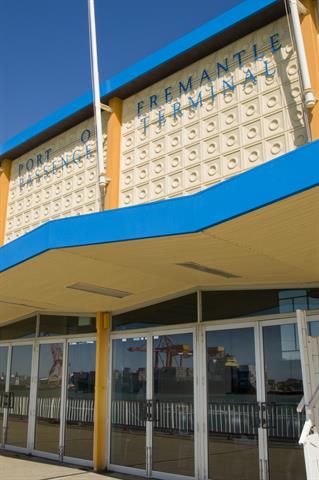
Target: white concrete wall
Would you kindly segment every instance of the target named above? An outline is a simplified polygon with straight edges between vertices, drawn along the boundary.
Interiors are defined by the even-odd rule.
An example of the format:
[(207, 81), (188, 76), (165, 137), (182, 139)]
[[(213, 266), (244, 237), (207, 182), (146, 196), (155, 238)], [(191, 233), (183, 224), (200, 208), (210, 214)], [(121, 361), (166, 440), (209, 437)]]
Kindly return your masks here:
[[(96, 212), (99, 208), (99, 194), (97, 166), (95, 148), (94, 118), (90, 118), (36, 148), (13, 161), (9, 193), (5, 241), (8, 242), (24, 234), (45, 222), (59, 218)], [(106, 115), (103, 113), (103, 132), (106, 128)], [(81, 141), (81, 134), (85, 135)], [(103, 139), (106, 143), (106, 134)], [(48, 156), (46, 152), (51, 149)], [(90, 137), (87, 141), (88, 134)]]
[[(140, 92), (124, 101), (121, 152), (120, 206), (126, 206), (193, 193), (270, 160), (306, 143), (307, 139), (296, 55), (293, 50), (286, 19), (283, 18), (237, 41)], [(179, 96), (179, 81), (185, 83), (192, 74), (193, 90)], [(229, 60), (229, 71), (217, 78), (217, 62), (224, 63), (226, 56)], [(272, 53), (270, 37), (278, 32), (282, 47), (277, 51)], [(189, 97), (196, 101), (201, 91), (202, 105), (191, 109)], [(247, 52), (242, 56), (243, 68), (239, 67), (238, 58), (232, 56), (243, 48)], [(182, 114), (173, 115), (173, 105), (181, 102)], [(156, 95), (158, 105), (151, 110), (149, 104), (151, 95)], [(200, 85), (204, 69), (209, 73), (212, 83), (205, 81)], [(256, 61), (253, 48), (256, 43), (258, 56), (263, 52), (264, 57)], [(225, 87), (224, 81), (234, 82), (234, 91)], [(168, 98), (172, 101), (165, 102), (165, 90), (170, 87)], [(159, 111), (165, 120), (159, 126)], [(213, 84), (215, 97), (212, 102), (211, 89)], [(140, 115), (136, 112), (140, 101)], [(274, 37), (275, 47), (280, 46)], [(248, 69), (255, 78), (255, 83)]]

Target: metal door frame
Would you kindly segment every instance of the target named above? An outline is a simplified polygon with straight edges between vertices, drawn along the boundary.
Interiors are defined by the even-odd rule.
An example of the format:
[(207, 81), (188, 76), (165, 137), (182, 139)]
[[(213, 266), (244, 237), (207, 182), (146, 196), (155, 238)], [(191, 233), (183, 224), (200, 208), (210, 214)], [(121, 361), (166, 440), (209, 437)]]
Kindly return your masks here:
[[(30, 390), (28, 416), (27, 447), (18, 447), (4, 442), (4, 428), (7, 432), (9, 412), (7, 407), (3, 412), (3, 428), (0, 434), (0, 448), (9, 451), (26, 454), (31, 454), (37, 457), (63, 461), (64, 463), (68, 463), (92, 467), (93, 460), (86, 460), (79, 458), (65, 456), (63, 455), (65, 431), (66, 419), (66, 403), (67, 397), (66, 392), (67, 386), (68, 360), (68, 345), (73, 342), (81, 342), (92, 341), (96, 343), (96, 336), (85, 334), (70, 336), (57, 336), (37, 337), (30, 339), (18, 339), (1, 342), (0, 347), (8, 347), (5, 391), (9, 392), (12, 357), (12, 348), (16, 346), (28, 345), (32, 347), (32, 353), (30, 379)], [(61, 398), (59, 442), (60, 453), (55, 454), (35, 449), (36, 406), (37, 398), (38, 378), (39, 356), (40, 345), (45, 344), (53, 344), (58, 343), (63, 345), (63, 362), (62, 373)]]
[[(61, 414), (61, 425), (62, 433), (60, 432), (61, 443), (65, 454), (65, 438), (66, 426), (67, 404), (67, 390), (68, 370), (69, 343), (90, 342), (94, 342), (96, 347), (96, 336), (89, 337), (82, 337), (66, 338), (66, 355), (67, 355), (65, 363), (65, 374), (62, 387), (64, 391), (63, 396), (63, 404)], [(63, 455), (63, 462), (87, 467), (93, 467), (93, 455), (91, 460), (89, 460)], [(95, 369), (96, 367), (96, 355), (95, 357)], [(92, 450), (92, 456), (93, 454), (93, 448)], [(61, 400), (62, 403), (62, 397)]]
[[(260, 345), (259, 350), (259, 360), (261, 369), (260, 369), (262, 380), (262, 387), (261, 391), (262, 397), (262, 402), (266, 402), (265, 368), (264, 344), (263, 331), (264, 327), (272, 326), (291, 325), (295, 325), (297, 329), (297, 321), (296, 316), (291, 316), (291, 317), (267, 320), (263, 320), (258, 322), (259, 335), (259, 341)], [(268, 434), (266, 429), (262, 429), (263, 431), (263, 436), (262, 443), (263, 441), (264, 458), (265, 480), (269, 480), (270, 478), (269, 462), (268, 453)], [(319, 314), (311, 314), (311, 311), (307, 310), (306, 313), (307, 324), (313, 321), (319, 321)]]
[[(259, 322), (254, 318), (252, 321), (247, 320), (235, 323), (217, 323), (201, 324), (203, 332), (201, 362), (202, 360), (202, 374), (203, 378), (202, 385), (202, 401), (204, 400), (202, 411), (202, 423), (203, 427), (202, 436), (203, 441), (202, 450), (202, 462), (203, 464), (200, 478), (207, 480), (209, 478), (208, 471), (208, 450), (207, 407), (207, 377), (206, 354), (207, 343), (206, 334), (211, 331), (234, 330), (249, 328), (253, 329), (254, 337), (255, 358), (256, 378), (256, 404), (262, 402), (264, 385), (263, 381), (264, 377), (262, 370), (262, 365), (260, 361), (260, 350), (261, 346)], [(257, 434), (257, 441), (259, 468), (259, 480), (269, 480), (265, 475), (264, 463), (266, 459), (265, 456), (265, 430), (259, 426)]]
[[(263, 326), (293, 324), (297, 322), (293, 312), (286, 314), (254, 317), (208, 321), (176, 326), (164, 326), (156, 329), (150, 328), (143, 331), (139, 329), (113, 332), (111, 336), (109, 360), (108, 410), (109, 425), (108, 432), (107, 453), (108, 467), (115, 471), (147, 477), (147, 471), (110, 464), (111, 438), (111, 408), (112, 354), (113, 340), (124, 338), (145, 338), (147, 345), (147, 396), (153, 393), (153, 377), (149, 380), (152, 370), (152, 338), (159, 335), (185, 333), (193, 333), (194, 369), (194, 415), (195, 479), (208, 480), (208, 452), (207, 411), (207, 381), (206, 358), (206, 332), (210, 331), (219, 330), (250, 328), (254, 329), (255, 362), (256, 368), (256, 402), (264, 403), (266, 398), (263, 341)], [(258, 436), (259, 464), (260, 480), (269, 480), (268, 459), (268, 438), (266, 429), (258, 427)], [(184, 480), (193, 477), (188, 477), (158, 472), (152, 472), (154, 478), (178, 480)], [(319, 320), (318, 312), (314, 312), (307, 310), (307, 322)], [(146, 439), (148, 448), (152, 446), (152, 430), (150, 425), (146, 430)]]
[[(109, 366), (108, 379), (109, 377), (108, 394), (108, 414), (109, 422), (107, 448), (107, 463), (109, 469), (116, 472), (129, 474), (149, 478), (157, 478), (161, 480), (194, 480), (197, 476), (197, 470), (199, 450), (200, 435), (198, 417), (198, 402), (199, 394), (197, 386), (198, 384), (198, 357), (196, 341), (197, 337), (196, 333), (197, 329), (196, 325), (192, 324), (187, 326), (184, 324), (179, 328), (175, 326), (172, 328), (164, 327), (153, 329), (148, 329), (146, 333), (129, 331), (112, 333), (110, 339)], [(193, 376), (194, 400), (194, 477), (179, 475), (163, 472), (153, 471), (152, 466), (153, 421), (146, 421), (145, 445), (145, 470), (132, 467), (117, 465), (111, 463), (111, 442), (112, 420), (112, 398), (113, 340), (140, 338), (146, 340), (146, 400), (153, 400), (153, 338), (157, 336), (180, 334), (187, 333), (192, 334), (193, 344)]]
[[(259, 349), (258, 360), (260, 364), (260, 373), (262, 381), (261, 390), (261, 401), (266, 403), (266, 395), (265, 372), (265, 367), (264, 344), (263, 328), (268, 326), (272, 326), (291, 325), (296, 324), (296, 317), (288, 317), (279, 319), (263, 320), (258, 323), (258, 331)], [(269, 480), (270, 478), (269, 462), (268, 447), (268, 434), (267, 429), (261, 429), (262, 440), (263, 458), (263, 472), (264, 476), (261, 478), (264, 480)]]
[[(65, 338), (53, 337), (49, 336), (36, 340), (34, 346), (34, 360), (33, 379), (32, 402), (32, 409), (30, 413), (29, 429), (30, 433), (30, 439), (29, 450), (32, 455), (55, 460), (63, 460), (64, 432), (64, 424), (65, 398), (66, 376), (67, 363), (66, 359), (67, 351), (67, 342)], [(61, 344), (63, 349), (62, 379), (61, 382), (60, 418), (59, 435), (59, 453), (52, 453), (36, 449), (35, 445), (36, 437), (37, 403), (39, 363), (40, 355), (40, 345), (50, 345), (52, 344)]]
[[(145, 400), (146, 402), (148, 392), (147, 390), (149, 370), (148, 360), (149, 340), (149, 331), (145, 335), (143, 332), (135, 333), (125, 331), (114, 334), (111, 334), (110, 339), (108, 365), (108, 375), (107, 396), (108, 414), (107, 412), (108, 421), (107, 444), (107, 461), (108, 469), (116, 472), (134, 475), (142, 477), (147, 477), (147, 464), (145, 464), (145, 469), (123, 466), (111, 463), (111, 452), (112, 430), (112, 386), (113, 374), (112, 376), (113, 368), (113, 341), (115, 340), (141, 338), (146, 340), (146, 387)], [(148, 438), (147, 433), (147, 423), (146, 421), (145, 442), (145, 463), (147, 460), (146, 455)]]
[(32, 377), (34, 357), (33, 353), (34, 351), (34, 339), (25, 339), (17, 341), (7, 341), (1, 344), (1, 346), (8, 347), (7, 365), (7, 369), (5, 391), (10, 393), (10, 381), (12, 362), (12, 351), (14, 347), (23, 346), (31, 346), (31, 361), (30, 380), (29, 403), (28, 413), (27, 420), (28, 423), (27, 428), (27, 447), (20, 447), (7, 443), (8, 426), (9, 414), (9, 408), (5, 408), (3, 414), (3, 428), (1, 446), (2, 444), (2, 449), (19, 453), (29, 453), (29, 435), (30, 417), (31, 409), (32, 387)]
[[(92, 341), (96, 343), (96, 336), (85, 336), (81, 335), (72, 337), (51, 336), (38, 338), (34, 341), (34, 354), (33, 377), (32, 404), (32, 412), (30, 413), (29, 428), (30, 437), (29, 452), (33, 455), (41, 458), (45, 458), (55, 460), (59, 460), (62, 462), (86, 466), (91, 467), (93, 464), (93, 460), (86, 460), (79, 458), (64, 456), (65, 440), (66, 414), (67, 412), (67, 388), (68, 366), (68, 362), (69, 344), (75, 342), (81, 342)], [(37, 398), (38, 386), (39, 356), (40, 350), (40, 346), (45, 344), (63, 344), (63, 360), (62, 369), (61, 392), (60, 424), (59, 431), (59, 453), (56, 454), (35, 449), (36, 419)]]
[[(8, 376), (10, 375), (11, 365), (11, 346), (9, 342), (7, 342), (0, 345), (0, 347), (8, 348), (7, 353), (6, 374), (6, 376), (4, 388), (4, 390), (5, 394), (8, 390)], [(8, 408), (3, 408), (2, 429), (1, 433), (0, 434), (0, 444), (2, 449), (4, 449), (6, 445), (5, 438), (7, 429), (8, 413)]]
[[(171, 329), (166, 329), (164, 328), (153, 331), (150, 335), (150, 343), (148, 364), (150, 368), (148, 372), (149, 376), (149, 399), (153, 400), (154, 392), (153, 383), (154, 377), (153, 360), (154, 356), (153, 345), (153, 338), (158, 336), (182, 334), (191, 334), (193, 342), (193, 397), (194, 405), (193, 409), (194, 413), (194, 441), (193, 445), (194, 451), (194, 476), (188, 476), (156, 471), (152, 467), (152, 457), (151, 455), (150, 469), (151, 477), (157, 478), (161, 480), (192, 480), (196, 478), (197, 473), (198, 457), (199, 451), (198, 444), (200, 436), (198, 416), (199, 409), (198, 400), (198, 388), (195, 387), (198, 385), (198, 357), (196, 337), (197, 339), (197, 328), (190, 325), (187, 329), (187, 327)], [(149, 446), (152, 452), (153, 428), (153, 422), (147, 422), (150, 424), (149, 428), (150, 442)]]

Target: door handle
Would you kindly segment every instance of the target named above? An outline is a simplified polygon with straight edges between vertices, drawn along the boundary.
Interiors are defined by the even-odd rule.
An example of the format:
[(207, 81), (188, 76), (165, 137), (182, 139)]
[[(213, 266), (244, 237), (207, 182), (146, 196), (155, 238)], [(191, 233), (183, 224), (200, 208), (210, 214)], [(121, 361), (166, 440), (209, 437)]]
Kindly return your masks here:
[(268, 430), (274, 428), (275, 428), (276, 422), (276, 413), (277, 415), (276, 407), (276, 403), (274, 402), (261, 402), (260, 405), (260, 414), (261, 428)]
[(152, 422), (153, 420), (154, 415), (153, 400), (147, 400), (147, 421), (148, 421)]
[(254, 405), (254, 415), (253, 428), (257, 429), (261, 427), (261, 405), (258, 403)]
[(154, 424), (157, 424), (159, 420), (158, 415), (158, 410), (159, 400), (153, 400), (152, 403), (152, 420)]
[(1, 408), (5, 409), (10, 408), (10, 393), (5, 391), (1, 397), (1, 405), (0, 403)]
[(157, 422), (158, 422), (157, 411), (158, 410), (157, 406), (159, 402), (157, 401), (159, 400), (146, 400), (142, 402), (142, 406), (141, 410), (142, 416), (144, 421)]
[(9, 394), (8, 407), (9, 409), (13, 409), (14, 407), (15, 400), (15, 396), (14, 392), (10, 392)]
[(143, 422), (147, 421), (148, 413), (147, 401), (145, 400), (144, 400), (140, 402), (140, 415), (141, 419)]

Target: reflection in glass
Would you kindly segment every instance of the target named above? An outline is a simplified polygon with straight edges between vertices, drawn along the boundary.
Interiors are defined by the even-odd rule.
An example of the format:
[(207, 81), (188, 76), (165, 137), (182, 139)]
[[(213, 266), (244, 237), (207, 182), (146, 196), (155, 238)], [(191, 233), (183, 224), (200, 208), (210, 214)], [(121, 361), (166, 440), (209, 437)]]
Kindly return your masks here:
[(295, 312), (298, 309), (308, 310), (319, 309), (319, 289), (296, 289), (294, 290), (260, 290), (212, 291), (202, 292), (202, 315), (203, 321), (210, 321), (220, 319), (224, 319), (281, 313)]
[(303, 451), (297, 444), (304, 424), (305, 418), (304, 414), (297, 413), (296, 409), (303, 395), (303, 386), (297, 328), (295, 324), (284, 325), (268, 326), (263, 328), (265, 367), (266, 397), (269, 428), (268, 433), (268, 448), (270, 479), (275, 480), (306, 479)]
[(146, 410), (145, 406), (146, 396), (146, 338), (133, 338), (131, 339), (121, 339), (113, 340), (112, 373), (111, 428), (111, 463), (113, 464), (138, 468), (142, 469), (146, 469), (145, 458), (146, 434)]
[(35, 448), (40, 451), (59, 454), (59, 443), (60, 421), (62, 375), (63, 363), (63, 343), (55, 343), (53, 344), (40, 344), (39, 356), (38, 380), (36, 410), (36, 425)]
[(0, 444), (4, 443), (3, 442), (3, 417), (4, 411), (3, 407), (4, 395), (6, 389), (7, 367), (8, 347), (0, 347)]
[(39, 335), (40, 337), (62, 335), (72, 335), (90, 333), (95, 333), (96, 329), (96, 321), (94, 317), (82, 316), (68, 316), (46, 315), (40, 315), (40, 328)]
[(319, 321), (317, 320), (315, 321), (310, 321), (308, 324), (309, 335), (312, 336), (319, 336)]
[(32, 317), (27, 319), (26, 319), (3, 326), (0, 329), (0, 340), (6, 340), (26, 338), (31, 338), (35, 337), (36, 331), (36, 317)]
[(31, 374), (32, 352), (32, 345), (20, 345), (12, 347), (12, 352), (10, 376), (10, 394), (11, 396), (10, 407), (8, 411), (8, 419), (7, 442), (10, 445), (21, 447), (27, 447), (27, 442), (28, 420)]
[(174, 325), (179, 324), (197, 322), (197, 293), (192, 293), (194, 294), (185, 295), (181, 297), (148, 306), (140, 309), (112, 316), (112, 330), (124, 330), (150, 327), (155, 326)]
[(79, 341), (69, 343), (68, 350), (67, 398), (66, 417), (65, 444), (65, 448), (64, 455), (70, 457), (93, 460), (93, 436), (94, 414), (95, 363), (96, 346), (94, 341)]
[(194, 476), (194, 388), (193, 365), (193, 338), (191, 333), (186, 334), (164, 335), (153, 338), (153, 363), (154, 389), (152, 415), (153, 419), (153, 450), (152, 454), (153, 464), (152, 469), (156, 471), (190, 476)]
[(257, 410), (255, 350), (254, 345), (254, 328), (242, 328), (207, 332), (207, 384), (208, 406), (208, 441), (209, 463), (209, 479), (228, 480), (234, 478), (242, 480), (257, 480), (259, 475), (257, 426), (256, 422)]

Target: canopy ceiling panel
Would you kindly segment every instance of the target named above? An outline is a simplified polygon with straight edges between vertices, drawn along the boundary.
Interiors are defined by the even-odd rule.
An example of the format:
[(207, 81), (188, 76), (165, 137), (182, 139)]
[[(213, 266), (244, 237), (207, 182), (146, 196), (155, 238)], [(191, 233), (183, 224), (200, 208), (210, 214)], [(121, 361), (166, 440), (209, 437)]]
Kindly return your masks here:
[[(92, 313), (100, 310), (115, 311), (134, 306), (176, 293), (203, 286), (215, 288), (241, 288), (282, 285), (319, 284), (319, 221), (318, 217), (319, 189), (315, 188), (204, 231), (191, 234), (67, 248), (48, 251), (0, 274), (0, 322), (6, 322), (13, 318), (39, 310), (51, 312)], [(129, 296), (121, 299), (67, 288), (77, 282), (128, 292)], [(230, 274), (231, 278), (186, 268), (178, 264), (192, 262)]]

